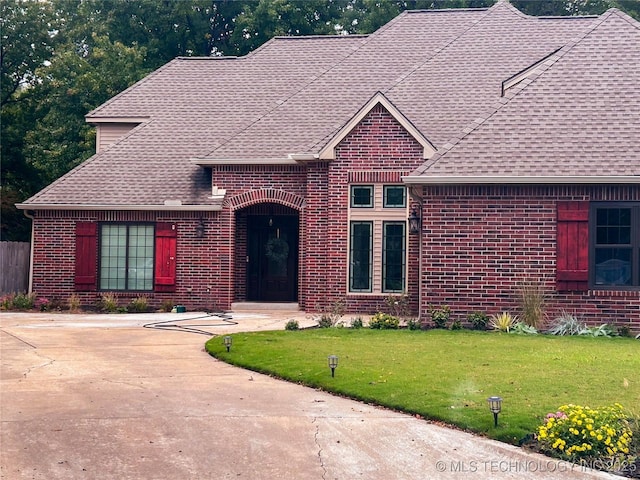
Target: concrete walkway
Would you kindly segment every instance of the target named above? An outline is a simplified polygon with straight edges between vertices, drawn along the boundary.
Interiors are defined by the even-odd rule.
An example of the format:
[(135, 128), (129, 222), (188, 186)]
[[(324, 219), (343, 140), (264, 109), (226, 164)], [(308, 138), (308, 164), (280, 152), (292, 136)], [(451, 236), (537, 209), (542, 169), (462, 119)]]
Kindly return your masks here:
[[(545, 479), (618, 478), (529, 453), (515, 447), (438, 426), (416, 418), (367, 405), (230, 366), (212, 358), (202, 350), (207, 336), (184, 332), (201, 330), (213, 334), (265, 329), (282, 329), (288, 319), (297, 318), (303, 326), (312, 322), (297, 312), (278, 312), (273, 315), (244, 313), (233, 315), (233, 323), (195, 313), (139, 315), (0, 314), (0, 421), (0, 477), (7, 480), (20, 479), (248, 479), (343, 480), (364, 479)], [(143, 328), (144, 324), (164, 322), (160, 329)]]

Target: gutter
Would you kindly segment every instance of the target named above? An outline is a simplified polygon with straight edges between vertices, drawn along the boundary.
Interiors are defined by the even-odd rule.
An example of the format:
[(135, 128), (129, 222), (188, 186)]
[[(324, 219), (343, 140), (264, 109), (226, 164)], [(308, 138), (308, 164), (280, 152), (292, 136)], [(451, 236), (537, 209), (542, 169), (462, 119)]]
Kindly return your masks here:
[(23, 210), (64, 210), (93, 211), (117, 210), (128, 211), (222, 211), (222, 204), (202, 205), (139, 205), (87, 204), (29, 204), (21, 203), (16, 205), (17, 208)]
[(494, 184), (640, 184), (640, 175), (596, 176), (452, 176), (444, 176), (410, 175), (402, 177), (402, 181), (407, 184), (438, 185), (450, 185), (473, 184), (479, 185)]

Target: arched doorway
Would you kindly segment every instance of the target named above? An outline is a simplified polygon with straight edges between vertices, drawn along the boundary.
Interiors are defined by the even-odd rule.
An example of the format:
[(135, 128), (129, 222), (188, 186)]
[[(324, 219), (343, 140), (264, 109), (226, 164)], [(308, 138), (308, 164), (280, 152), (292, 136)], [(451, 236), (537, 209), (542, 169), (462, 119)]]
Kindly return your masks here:
[(278, 204), (267, 203), (250, 206), (240, 212), (246, 226), (246, 254), (245, 258), (246, 296), (246, 301), (277, 302), (296, 302), (298, 297), (299, 217), (297, 210)]

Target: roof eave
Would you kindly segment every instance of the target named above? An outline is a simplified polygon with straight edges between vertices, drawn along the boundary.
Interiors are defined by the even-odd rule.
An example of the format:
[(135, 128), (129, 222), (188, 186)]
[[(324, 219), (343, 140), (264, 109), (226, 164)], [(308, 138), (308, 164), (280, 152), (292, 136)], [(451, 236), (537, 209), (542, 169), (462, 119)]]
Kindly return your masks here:
[(109, 204), (68, 204), (20, 203), (15, 206), (21, 210), (67, 210), (90, 211), (114, 211), (118, 210), (127, 211), (222, 211), (222, 204), (172, 205), (139, 205), (129, 204), (125, 205)]
[(640, 184), (640, 176), (629, 175), (625, 176), (621, 175), (617, 176), (438, 176), (410, 175), (402, 177), (402, 181), (407, 184), (439, 185), (448, 184), (454, 185), (469, 184), (575, 184)]
[(202, 167), (207, 167), (225, 165), (295, 165), (299, 163), (293, 158), (255, 158), (251, 159), (243, 158), (192, 158), (191, 161), (195, 164)]

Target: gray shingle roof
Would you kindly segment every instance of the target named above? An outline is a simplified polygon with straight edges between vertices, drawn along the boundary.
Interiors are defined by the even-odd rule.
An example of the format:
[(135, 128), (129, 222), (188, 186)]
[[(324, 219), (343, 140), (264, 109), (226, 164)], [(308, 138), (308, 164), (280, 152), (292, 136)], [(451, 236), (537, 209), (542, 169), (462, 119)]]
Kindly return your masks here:
[[(501, 82), (566, 45), (598, 20), (592, 17), (543, 19), (526, 16), (502, 1), (489, 9), (405, 12), (370, 36), (276, 38), (246, 57), (226, 59), (176, 59), (90, 113), (88, 119), (148, 117), (149, 121), (25, 202), (25, 206), (41, 204), (162, 205), (166, 199), (180, 199), (184, 205), (212, 205), (210, 175), (193, 160), (237, 160), (251, 163), (266, 158), (282, 159), (293, 153), (318, 153), (378, 90), (382, 92), (437, 148), (458, 137), (476, 119), (483, 118), (500, 97)], [(588, 66), (595, 47), (576, 58)]]
[(618, 10), (610, 10), (536, 69), (526, 80), (511, 88), (487, 115), (468, 127), (468, 134), (442, 146), (439, 152), (414, 173), (430, 181), (443, 177), (499, 177), (554, 177), (577, 177), (640, 176), (640, 24)]

